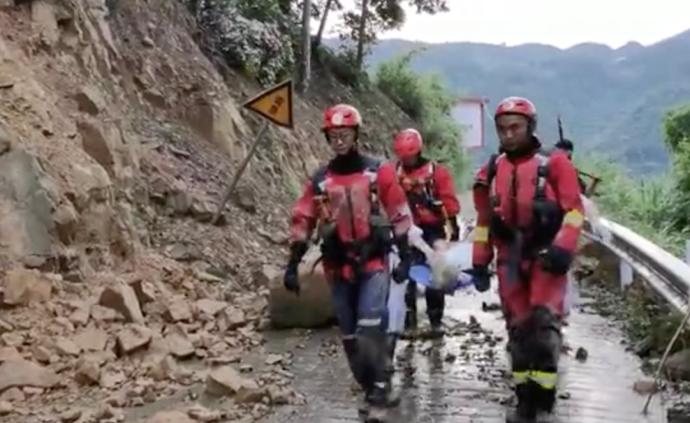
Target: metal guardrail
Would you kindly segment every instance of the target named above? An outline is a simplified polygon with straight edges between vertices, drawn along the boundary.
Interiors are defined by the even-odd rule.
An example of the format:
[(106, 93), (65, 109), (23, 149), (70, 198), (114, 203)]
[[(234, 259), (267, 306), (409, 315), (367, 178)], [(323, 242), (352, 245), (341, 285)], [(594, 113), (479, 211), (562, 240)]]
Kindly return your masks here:
[(609, 232), (611, 236), (605, 239), (594, 232), (588, 223), (584, 236), (604, 246), (630, 265), (637, 274), (641, 277), (677, 311), (684, 314), (687, 310), (690, 303), (690, 266), (681, 260), (635, 232), (621, 225), (600, 217), (599, 225)]
[[(589, 220), (585, 226), (584, 236), (602, 245), (631, 266), (635, 273), (648, 283), (651, 287), (679, 313), (685, 314), (690, 306), (690, 265), (655, 244), (651, 241), (626, 227), (604, 218), (599, 217), (599, 225), (611, 235), (605, 239), (594, 232)], [(466, 229), (462, 239), (467, 239), (474, 226), (473, 219), (468, 219), (460, 225)]]

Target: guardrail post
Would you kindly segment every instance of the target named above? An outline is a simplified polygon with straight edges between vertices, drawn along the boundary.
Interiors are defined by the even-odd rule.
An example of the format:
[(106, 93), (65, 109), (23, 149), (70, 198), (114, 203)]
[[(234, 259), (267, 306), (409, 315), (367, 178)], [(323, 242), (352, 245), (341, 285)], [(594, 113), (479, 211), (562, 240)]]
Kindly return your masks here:
[(685, 259), (686, 263), (690, 265), (690, 240), (686, 240), (686, 248)]
[(619, 276), (621, 288), (622, 290), (629, 286), (633, 281), (634, 273), (633, 269), (629, 263), (623, 259), (619, 259)]

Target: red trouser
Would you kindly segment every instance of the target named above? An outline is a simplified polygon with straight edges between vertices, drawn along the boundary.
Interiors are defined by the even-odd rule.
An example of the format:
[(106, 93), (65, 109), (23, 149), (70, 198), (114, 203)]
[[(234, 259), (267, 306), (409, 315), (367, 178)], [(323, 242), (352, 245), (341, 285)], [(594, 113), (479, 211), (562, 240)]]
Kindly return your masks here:
[(499, 293), (508, 326), (518, 325), (529, 317), (535, 307), (542, 306), (548, 309), (558, 318), (562, 318), (566, 291), (567, 275), (555, 275), (543, 270), (537, 259), (523, 260), (520, 267), (519, 279), (510, 281), (507, 260), (503, 259), (508, 257), (507, 247), (498, 249), (498, 266), (497, 271), (499, 282)]
[(522, 260), (518, 280), (510, 280), (510, 274), (507, 262), (500, 259), (502, 252), (499, 248), (498, 272), (499, 284), (499, 292), (508, 330), (512, 372), (519, 404), (525, 407), (536, 407), (550, 412), (554, 406), (561, 344), (560, 321), (562, 317), (567, 279), (566, 275), (554, 275), (543, 270), (538, 259)]

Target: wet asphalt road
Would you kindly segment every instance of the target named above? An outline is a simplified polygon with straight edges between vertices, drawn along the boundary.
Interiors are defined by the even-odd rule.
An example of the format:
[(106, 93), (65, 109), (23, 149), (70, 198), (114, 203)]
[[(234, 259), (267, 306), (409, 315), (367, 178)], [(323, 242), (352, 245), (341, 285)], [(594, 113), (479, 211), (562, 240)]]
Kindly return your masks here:
[[(498, 300), (495, 281), (492, 290), (482, 294), (471, 290), (458, 292), (454, 297), (448, 297), (445, 322), (449, 332), (443, 340), (400, 341), (396, 353), (396, 381), (401, 388), (402, 404), (390, 413), (389, 421), (400, 423), (503, 423), (514, 398), (509, 384), (504, 321), (499, 311), (482, 311), (482, 303), (495, 304)], [(622, 332), (608, 320), (594, 313), (584, 297), (570, 315), (569, 326), (564, 328), (564, 342), (571, 348), (561, 356), (560, 396), (551, 423), (666, 423), (666, 411), (658, 393), (645, 417), (641, 413), (646, 397), (633, 391), (632, 387), (635, 381), (648, 378), (640, 370), (640, 360), (624, 348)], [(282, 408), (260, 423), (290, 423), (295, 422), (332, 423), (361, 421), (357, 412), (358, 397), (351, 388), (354, 384), (340, 347), (337, 330), (324, 330), (296, 336), (296, 332), (280, 332), (269, 335), (266, 349), (278, 352), (291, 351), (295, 353), (291, 370), (295, 375), (295, 387), (306, 397), (307, 405)], [(465, 219), (473, 216), (471, 194), (460, 195)], [(574, 358), (579, 346), (588, 351), (588, 359), (582, 363)], [(419, 298), (419, 321), (426, 323), (424, 301)]]
[[(505, 422), (505, 415), (512, 402), (513, 396), (508, 381), (504, 323), (499, 311), (482, 311), (482, 301), (489, 303), (497, 300), (494, 292), (480, 294), (467, 290), (448, 298), (446, 316), (447, 336), (440, 340), (400, 341), (396, 353), (396, 381), (402, 389), (402, 404), (390, 413), (390, 422), (473, 422), (492, 423)], [(621, 332), (605, 319), (591, 312), (580, 310), (589, 308), (583, 305), (570, 316), (568, 327), (564, 328), (565, 342), (571, 349), (563, 353), (561, 378), (559, 384), (560, 397), (552, 423), (666, 422), (664, 406), (658, 398), (654, 399), (648, 416), (641, 415), (645, 397), (632, 391), (633, 382), (644, 378), (638, 358), (624, 349)], [(340, 348), (338, 334), (335, 330), (308, 332), (279, 332), (269, 335), (267, 350), (278, 352), (292, 351), (295, 355), (290, 371), (295, 374), (295, 386), (307, 399), (307, 405), (281, 408), (261, 423), (315, 422), (328, 423), (361, 421), (357, 412), (358, 397), (352, 388), (353, 382)], [(588, 358), (583, 363), (575, 359), (575, 352), (580, 346), (588, 351)], [(424, 321), (423, 302), (420, 298), (420, 322)], [(471, 315), (477, 323), (470, 325)]]

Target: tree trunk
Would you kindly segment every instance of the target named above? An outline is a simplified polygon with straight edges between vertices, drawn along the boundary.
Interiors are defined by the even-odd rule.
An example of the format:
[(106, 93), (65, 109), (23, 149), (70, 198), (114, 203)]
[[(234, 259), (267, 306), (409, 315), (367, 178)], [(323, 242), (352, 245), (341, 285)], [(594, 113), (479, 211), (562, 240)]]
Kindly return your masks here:
[(311, 10), (311, 0), (304, 0), (302, 38), (302, 55), (300, 67), (300, 78), (298, 88), (303, 94), (308, 89), (311, 67), (311, 36), (310, 32)]
[(326, 24), (330, 8), (333, 0), (327, 0), (321, 19), (319, 28), (314, 42), (314, 46), (317, 47), (321, 44), (321, 42), (325, 28), (325, 24)]
[(363, 64), (364, 54), (364, 40), (366, 32), (366, 25), (368, 18), (368, 10), (369, 0), (362, 0), (362, 4), (361, 17), (359, 25), (358, 36), (358, 40), (356, 62), (357, 69), (361, 72)]
[(285, 15), (289, 15), (290, 13), (291, 6), (292, 0), (279, 0), (278, 2), (281, 12)]
[(192, 0), (190, 1), (189, 1), (188, 5), (190, 13), (194, 18), (197, 18), (197, 16), (199, 5), (200, 0)]

